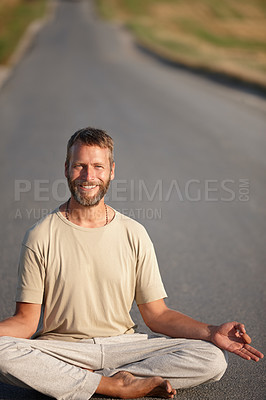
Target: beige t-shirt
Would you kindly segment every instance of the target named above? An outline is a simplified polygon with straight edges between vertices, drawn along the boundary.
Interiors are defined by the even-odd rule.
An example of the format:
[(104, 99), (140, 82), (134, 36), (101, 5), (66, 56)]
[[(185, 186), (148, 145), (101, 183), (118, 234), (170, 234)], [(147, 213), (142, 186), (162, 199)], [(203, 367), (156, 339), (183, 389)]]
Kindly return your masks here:
[(19, 274), (16, 301), (40, 304), (44, 304), (43, 328), (34, 336), (43, 339), (67, 340), (71, 341), (96, 337), (105, 337), (134, 332), (134, 324), (129, 314), (134, 298), (139, 305), (166, 297), (159, 271), (153, 245), (144, 227), (137, 222), (117, 212), (113, 220), (107, 226), (96, 228), (84, 228), (70, 222), (56, 209), (51, 213), (28, 230), (23, 240), (19, 266)]

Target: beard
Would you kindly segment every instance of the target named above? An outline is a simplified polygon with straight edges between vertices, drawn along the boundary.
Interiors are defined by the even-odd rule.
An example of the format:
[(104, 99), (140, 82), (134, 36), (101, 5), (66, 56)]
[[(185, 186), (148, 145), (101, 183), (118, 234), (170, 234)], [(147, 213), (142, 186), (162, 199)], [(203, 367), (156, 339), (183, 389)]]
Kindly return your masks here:
[[(99, 182), (93, 182), (78, 180), (78, 179), (71, 181), (69, 175), (67, 176), (67, 180), (69, 188), (70, 191), (75, 200), (81, 205), (87, 207), (97, 206), (102, 198), (104, 197), (107, 192), (110, 185), (111, 177), (111, 173), (107, 181), (103, 183)], [(89, 194), (85, 193), (81, 193), (79, 190), (79, 186), (83, 184), (84, 185), (85, 184), (89, 186), (95, 186), (95, 184), (98, 188), (98, 192), (94, 195), (92, 196)]]

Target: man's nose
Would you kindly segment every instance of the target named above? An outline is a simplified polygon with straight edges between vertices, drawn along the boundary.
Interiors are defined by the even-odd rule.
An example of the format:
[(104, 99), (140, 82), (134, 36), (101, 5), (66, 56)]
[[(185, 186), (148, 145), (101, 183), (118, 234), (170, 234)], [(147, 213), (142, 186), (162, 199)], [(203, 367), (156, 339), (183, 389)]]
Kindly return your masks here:
[(84, 168), (83, 169), (83, 173), (82, 178), (87, 181), (94, 180), (95, 178), (95, 173), (94, 168), (87, 166)]

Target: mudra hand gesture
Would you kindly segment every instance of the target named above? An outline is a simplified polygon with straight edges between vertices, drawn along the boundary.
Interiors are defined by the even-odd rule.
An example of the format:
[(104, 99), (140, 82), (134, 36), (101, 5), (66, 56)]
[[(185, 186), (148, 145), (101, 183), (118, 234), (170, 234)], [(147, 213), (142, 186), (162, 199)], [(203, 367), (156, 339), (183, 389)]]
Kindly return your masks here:
[(225, 323), (217, 327), (212, 328), (211, 340), (215, 345), (224, 350), (234, 353), (239, 356), (247, 360), (258, 361), (265, 356), (256, 349), (249, 345), (248, 342), (250, 343), (252, 341), (246, 333), (245, 326), (242, 324), (234, 321), (232, 322)]

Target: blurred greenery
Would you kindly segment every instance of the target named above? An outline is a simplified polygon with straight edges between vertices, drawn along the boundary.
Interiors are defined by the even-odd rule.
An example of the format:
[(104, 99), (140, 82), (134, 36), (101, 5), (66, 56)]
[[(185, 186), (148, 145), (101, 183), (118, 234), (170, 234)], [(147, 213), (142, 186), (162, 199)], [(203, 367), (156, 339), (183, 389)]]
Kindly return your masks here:
[(43, 17), (46, 11), (47, 0), (0, 0), (0, 64), (7, 64), (10, 57), (17, 45), (21, 37), (30, 23), (34, 20)]
[(258, 41), (252, 38), (248, 39), (243, 39), (237, 36), (231, 35), (219, 35), (215, 34), (204, 28), (201, 25), (191, 21), (192, 20), (182, 20), (184, 21), (179, 20), (178, 22), (183, 31), (196, 36), (197, 37), (216, 46), (225, 47), (245, 48), (266, 50), (266, 37), (264, 41)]
[(265, 70), (266, 66), (266, 0), (147, 0), (95, 0), (101, 15), (106, 18), (123, 24), (130, 29), (140, 43), (151, 50), (174, 61), (202, 68), (206, 67), (215, 71), (222, 72), (253, 82), (266, 86)]

